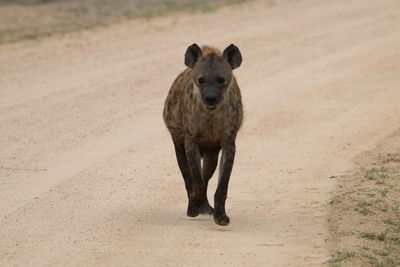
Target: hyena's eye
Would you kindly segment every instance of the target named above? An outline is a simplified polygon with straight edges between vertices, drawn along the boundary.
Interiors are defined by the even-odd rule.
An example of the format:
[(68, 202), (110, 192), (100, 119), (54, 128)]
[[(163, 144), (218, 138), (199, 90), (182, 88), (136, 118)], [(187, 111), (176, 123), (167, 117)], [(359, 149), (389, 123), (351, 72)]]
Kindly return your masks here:
[(217, 82), (220, 84), (224, 84), (225, 82), (225, 78), (221, 77), (217, 77)]
[(200, 84), (204, 84), (205, 83), (205, 79), (203, 77), (199, 77), (201, 78), (198, 78), (198, 83)]

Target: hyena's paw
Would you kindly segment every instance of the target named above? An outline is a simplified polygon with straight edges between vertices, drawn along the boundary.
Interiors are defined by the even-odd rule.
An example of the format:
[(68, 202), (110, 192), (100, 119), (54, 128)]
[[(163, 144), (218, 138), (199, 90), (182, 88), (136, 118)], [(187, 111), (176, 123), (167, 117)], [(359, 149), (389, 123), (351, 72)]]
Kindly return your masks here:
[(202, 215), (212, 215), (214, 211), (214, 210), (210, 205), (208, 201), (205, 202), (205, 203), (200, 206), (199, 211)]
[(195, 217), (199, 215), (200, 213), (199, 208), (195, 205), (193, 203), (189, 202), (189, 203), (187, 211), (187, 216), (190, 217)]
[(215, 214), (214, 212), (214, 219), (215, 223), (221, 226), (227, 226), (230, 222), (230, 221), (229, 217), (225, 214)]

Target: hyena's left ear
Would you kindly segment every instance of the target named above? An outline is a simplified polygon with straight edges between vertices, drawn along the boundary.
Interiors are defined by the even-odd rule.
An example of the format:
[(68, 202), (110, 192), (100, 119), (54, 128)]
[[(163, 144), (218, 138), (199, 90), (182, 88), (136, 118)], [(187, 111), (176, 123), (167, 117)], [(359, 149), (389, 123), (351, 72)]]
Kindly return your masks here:
[(185, 65), (190, 68), (193, 68), (196, 63), (201, 55), (202, 55), (202, 51), (200, 47), (195, 43), (193, 44), (187, 48), (185, 55)]
[(240, 51), (237, 46), (234, 45), (234, 44), (230, 44), (223, 52), (223, 56), (227, 61), (230, 65), (232, 69), (235, 69), (239, 67), (240, 66), (242, 61), (242, 57)]

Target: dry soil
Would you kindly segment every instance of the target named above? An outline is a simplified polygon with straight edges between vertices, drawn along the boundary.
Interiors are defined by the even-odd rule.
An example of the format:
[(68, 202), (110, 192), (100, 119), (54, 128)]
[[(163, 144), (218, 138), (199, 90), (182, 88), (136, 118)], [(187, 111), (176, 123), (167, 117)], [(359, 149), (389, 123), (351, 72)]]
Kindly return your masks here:
[[(396, 0), (373, 1), (359, 0), (317, 1), (319, 0), (289, 1), (274, 6), (261, 2), (205, 14), (190, 14), (160, 18), (149, 21), (138, 19), (101, 29), (9, 44), (0, 47), (0, 265), (62, 265), (219, 266), (223, 264), (231, 266), (302, 266), (319, 265), (331, 257), (325, 240), (329, 237), (327, 223), (328, 202), (336, 180), (328, 177), (341, 175), (351, 168), (351, 159), (361, 152), (373, 148), (377, 141), (397, 129), (400, 117), (400, 2)], [(187, 46), (195, 42), (223, 48), (233, 42), (242, 50), (244, 62), (235, 72), (242, 90), (245, 112), (245, 122), (237, 140), (237, 156), (231, 180), (227, 208), (232, 223), (226, 227), (217, 226), (208, 216), (186, 218), (186, 195), (169, 135), (163, 124), (161, 113), (165, 97), (174, 78), (183, 68), (183, 54)], [(217, 179), (213, 178), (209, 194), (211, 200)]]

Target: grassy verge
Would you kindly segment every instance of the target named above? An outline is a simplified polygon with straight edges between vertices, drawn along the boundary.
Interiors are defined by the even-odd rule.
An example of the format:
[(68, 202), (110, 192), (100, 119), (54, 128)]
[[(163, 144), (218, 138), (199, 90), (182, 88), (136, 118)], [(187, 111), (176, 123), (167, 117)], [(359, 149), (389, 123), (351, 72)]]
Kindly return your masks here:
[(382, 141), (377, 148), (361, 155), (356, 162), (356, 167), (350, 175), (339, 177), (337, 189), (333, 197), (330, 201), (330, 212), (328, 222), (330, 227), (332, 238), (330, 242), (332, 257), (327, 263), (331, 266), (400, 266), (400, 129), (390, 137)]
[(250, 0), (83, 0), (0, 0), (0, 43), (14, 42), (19, 40), (28, 39), (34, 39), (58, 33), (63, 33), (107, 25), (129, 19), (141, 17), (150, 18), (172, 12), (186, 11), (197, 12), (205, 12), (212, 11), (222, 6), (238, 4)]

